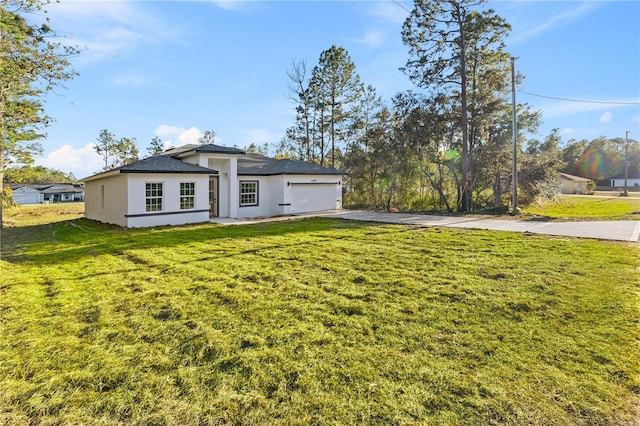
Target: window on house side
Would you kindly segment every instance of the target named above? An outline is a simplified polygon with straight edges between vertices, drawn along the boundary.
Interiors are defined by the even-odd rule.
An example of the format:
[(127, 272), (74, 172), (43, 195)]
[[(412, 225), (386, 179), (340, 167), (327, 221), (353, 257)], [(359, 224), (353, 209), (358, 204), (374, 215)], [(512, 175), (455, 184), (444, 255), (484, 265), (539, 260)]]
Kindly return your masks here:
[(240, 181), (240, 206), (258, 206), (258, 181)]
[(146, 187), (145, 200), (146, 210), (147, 212), (162, 211), (163, 197), (163, 183), (159, 182), (146, 183), (145, 186)]
[(195, 206), (195, 182), (180, 182), (180, 209), (193, 209)]

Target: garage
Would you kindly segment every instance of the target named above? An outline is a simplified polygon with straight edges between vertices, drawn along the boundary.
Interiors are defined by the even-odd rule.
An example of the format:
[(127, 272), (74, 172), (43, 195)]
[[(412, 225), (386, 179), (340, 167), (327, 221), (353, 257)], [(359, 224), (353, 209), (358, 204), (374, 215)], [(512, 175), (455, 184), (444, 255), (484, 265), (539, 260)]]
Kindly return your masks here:
[(28, 204), (40, 204), (43, 200), (43, 196), (39, 190), (26, 186), (22, 186), (18, 187), (12, 188), (13, 196), (13, 201), (17, 204), (23, 205)]
[(312, 212), (314, 211), (331, 210), (341, 207), (338, 194), (339, 188), (337, 182), (329, 183), (297, 183), (291, 182), (291, 209), (292, 213)]

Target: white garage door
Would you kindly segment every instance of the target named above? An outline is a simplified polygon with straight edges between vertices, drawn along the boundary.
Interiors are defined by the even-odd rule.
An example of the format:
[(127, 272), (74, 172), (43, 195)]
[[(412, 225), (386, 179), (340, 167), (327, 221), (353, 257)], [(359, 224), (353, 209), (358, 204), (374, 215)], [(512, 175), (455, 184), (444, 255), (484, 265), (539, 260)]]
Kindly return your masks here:
[(326, 210), (331, 210), (336, 208), (337, 187), (336, 183), (326, 184), (316, 184), (292, 183), (291, 196), (291, 208), (293, 213), (308, 212)]

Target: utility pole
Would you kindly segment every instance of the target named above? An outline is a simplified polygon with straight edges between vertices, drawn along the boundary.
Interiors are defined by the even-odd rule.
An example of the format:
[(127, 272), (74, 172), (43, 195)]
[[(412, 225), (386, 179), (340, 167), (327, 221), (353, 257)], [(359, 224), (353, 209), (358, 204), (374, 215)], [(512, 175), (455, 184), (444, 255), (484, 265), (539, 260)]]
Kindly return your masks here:
[(624, 169), (624, 189), (623, 196), (628, 196), (628, 139), (629, 131), (626, 131), (625, 138), (625, 148)]
[(515, 57), (511, 56), (512, 96), (512, 137), (513, 141), (512, 166), (513, 167), (512, 174), (512, 214), (515, 215), (519, 213), (518, 205), (517, 186), (518, 182), (517, 173), (517, 132), (516, 109), (515, 84), (516, 84), (515, 67)]

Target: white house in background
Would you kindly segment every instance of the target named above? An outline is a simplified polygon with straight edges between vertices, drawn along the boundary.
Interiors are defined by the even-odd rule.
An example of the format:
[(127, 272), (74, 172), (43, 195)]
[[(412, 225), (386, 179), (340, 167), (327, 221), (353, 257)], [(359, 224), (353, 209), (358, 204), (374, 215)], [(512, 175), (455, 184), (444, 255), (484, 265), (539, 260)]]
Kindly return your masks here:
[[(625, 181), (624, 177), (618, 177), (610, 179), (612, 189), (613, 188), (624, 188), (625, 182)], [(640, 177), (628, 177), (627, 182), (627, 187), (630, 188), (634, 187), (636, 188), (640, 187)]]
[(44, 194), (39, 190), (30, 186), (25, 184), (21, 185), (15, 184), (17, 185), (10, 185), (12, 192), (13, 201), (17, 204), (23, 205), (28, 204), (39, 204), (44, 202)]
[(342, 208), (342, 178), (344, 173), (338, 170), (291, 159), (276, 159), (254, 154), (248, 154), (240, 149), (212, 145), (187, 145), (166, 151), (161, 154), (85, 178), (85, 214), (87, 218), (126, 227), (143, 227), (204, 222), (217, 217), (240, 218), (264, 217), (335, 209)]
[(59, 183), (55, 184), (51, 183), (49, 184), (9, 184), (13, 195), (13, 201), (19, 204), (38, 204), (46, 202), (67, 202), (80, 201), (84, 200), (84, 189), (80, 184), (64, 183)]
[(560, 192), (563, 194), (585, 194), (589, 193), (588, 184), (593, 181), (590, 179), (572, 175), (564, 173), (559, 173), (560, 177)]

